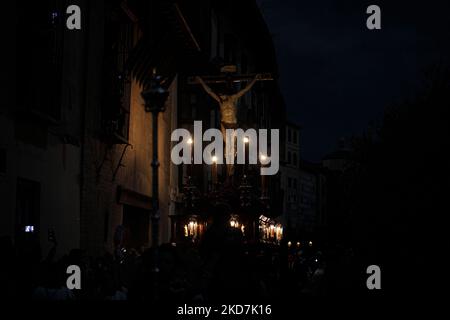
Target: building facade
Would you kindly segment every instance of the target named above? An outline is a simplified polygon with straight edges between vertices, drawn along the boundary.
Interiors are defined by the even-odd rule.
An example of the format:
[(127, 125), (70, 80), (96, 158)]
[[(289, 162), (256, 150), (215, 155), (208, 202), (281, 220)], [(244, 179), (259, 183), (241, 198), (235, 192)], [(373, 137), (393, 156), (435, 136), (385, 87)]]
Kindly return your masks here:
[(309, 162), (301, 159), (301, 147), (300, 143), (301, 127), (293, 123), (287, 122), (285, 129), (285, 141), (284, 160), (282, 168), (282, 184), (284, 191), (284, 200), (283, 223), (286, 227), (287, 231), (287, 239), (293, 243), (297, 243), (303, 241), (309, 241), (315, 238), (321, 238), (326, 224), (327, 196), (327, 187), (326, 189), (327, 177), (326, 172), (321, 165)]
[[(30, 242), (40, 242), (44, 254), (52, 244), (48, 240), (50, 234), (54, 233), (62, 252), (80, 246), (81, 175), (82, 131), (82, 110), (84, 103), (84, 52), (85, 32), (66, 32), (64, 14), (66, 5), (65, 1), (45, 1), (33, 3), (16, 2), (16, 10), (21, 13), (17, 16), (15, 69), (16, 81), (16, 91), (11, 105), (2, 105), (0, 113), (1, 126), (0, 145), (4, 165), (0, 177), (1, 213), (0, 234), (6, 237), (21, 249), (26, 250)], [(82, 6), (85, 1), (74, 1)]]
[[(152, 115), (145, 110), (141, 93), (148, 86), (153, 70), (163, 77), (165, 89), (169, 92), (164, 112), (159, 115), (158, 137), (160, 225), (160, 244), (176, 240), (178, 215), (186, 217), (184, 208), (186, 201), (186, 177), (193, 176), (196, 189), (203, 194), (211, 193), (213, 177), (212, 166), (175, 166), (170, 159), (172, 130), (183, 127), (192, 130), (193, 120), (201, 120), (205, 129), (220, 127), (219, 107), (198, 84), (192, 84), (188, 78), (198, 75), (221, 75), (220, 68), (226, 65), (234, 65), (238, 74), (270, 73), (274, 80), (258, 82), (238, 103), (238, 123), (240, 128), (282, 128), (284, 120), (284, 107), (277, 81), (277, 66), (272, 40), (255, 1), (200, 1), (194, 6), (189, 1), (122, 1), (48, 0), (30, 5), (18, 4), (18, 10), (24, 13), (18, 24), (16, 103), (11, 107), (1, 107), (0, 118), (3, 134), (0, 141), (0, 186), (2, 198), (1, 234), (17, 243), (28, 238), (38, 242), (44, 252), (50, 248), (49, 235), (54, 233), (59, 245), (58, 253), (63, 254), (74, 248), (81, 248), (91, 255), (98, 255), (122, 247), (140, 250), (151, 246), (152, 144)], [(257, 174), (259, 166), (236, 167), (235, 187), (238, 191), (245, 174), (258, 201), (265, 204), (264, 213), (270, 217), (282, 214), (279, 175), (264, 180)], [(82, 30), (69, 30), (65, 27), (67, 6), (74, 4), (81, 8)], [(218, 169), (219, 181), (223, 176), (224, 168)], [(240, 83), (234, 87), (239, 91), (246, 83)], [(252, 230), (257, 234), (257, 221)], [(30, 20), (34, 27), (29, 29)]]
[(300, 166), (300, 181), (299, 192), (300, 214), (301, 225), (300, 229), (303, 234), (310, 238), (320, 238), (323, 236), (326, 225), (327, 209), (327, 176), (325, 171), (320, 164), (301, 161)]
[(299, 169), (300, 149), (300, 127), (293, 123), (288, 122), (284, 128), (284, 143), (285, 147), (283, 151), (283, 160), (284, 158), (282, 169), (282, 184), (284, 192), (283, 211), (283, 224), (286, 226), (288, 235), (296, 232), (294, 231), (300, 226), (299, 215), (299, 193), (300, 173)]

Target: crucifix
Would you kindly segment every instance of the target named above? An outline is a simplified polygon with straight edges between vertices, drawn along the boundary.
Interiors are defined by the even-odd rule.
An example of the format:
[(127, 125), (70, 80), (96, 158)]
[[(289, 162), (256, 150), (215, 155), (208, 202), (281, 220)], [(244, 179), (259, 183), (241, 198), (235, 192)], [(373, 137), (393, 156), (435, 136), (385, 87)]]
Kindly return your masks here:
[[(198, 76), (189, 78), (187, 83), (194, 84), (200, 84), (207, 93), (215, 100), (219, 103), (220, 111), (221, 130), (224, 138), (226, 135), (226, 129), (237, 129), (237, 101), (248, 92), (257, 81), (273, 80), (272, 75), (267, 73), (263, 74), (234, 75), (237, 69), (235, 65), (228, 65), (221, 68), (222, 76)], [(225, 90), (215, 92), (207, 85), (211, 83), (225, 83)], [(234, 83), (239, 83), (242, 82), (248, 82), (244, 88), (237, 92), (234, 90)], [(233, 169), (233, 165), (227, 165), (227, 175), (232, 176), (234, 171)]]

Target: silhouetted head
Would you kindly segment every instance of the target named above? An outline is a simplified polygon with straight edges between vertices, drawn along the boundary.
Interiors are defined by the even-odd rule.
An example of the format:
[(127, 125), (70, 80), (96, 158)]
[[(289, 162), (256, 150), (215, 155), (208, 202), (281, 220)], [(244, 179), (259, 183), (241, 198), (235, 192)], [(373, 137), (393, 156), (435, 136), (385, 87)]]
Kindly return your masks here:
[(217, 203), (212, 209), (213, 211), (214, 219), (213, 223), (219, 225), (225, 225), (227, 224), (230, 217), (231, 209), (226, 203)]

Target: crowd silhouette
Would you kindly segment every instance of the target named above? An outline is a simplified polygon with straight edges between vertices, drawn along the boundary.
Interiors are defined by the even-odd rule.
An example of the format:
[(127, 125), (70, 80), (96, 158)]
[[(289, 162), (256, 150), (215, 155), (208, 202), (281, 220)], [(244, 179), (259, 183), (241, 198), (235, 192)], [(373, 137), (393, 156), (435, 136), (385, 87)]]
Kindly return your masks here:
[[(158, 273), (153, 272), (154, 255), (153, 248), (142, 250), (119, 248), (113, 253), (106, 253), (99, 257), (88, 256), (83, 250), (75, 249), (57, 259), (58, 249), (56, 239), (47, 255), (42, 256), (36, 236), (28, 235), (14, 246), (10, 238), (4, 236), (1, 240), (1, 248), (6, 258), (2, 264), (1, 275), (8, 297), (37, 300), (116, 300), (149, 301), (194, 302), (220, 302), (252, 299), (259, 302), (291, 295), (323, 295), (324, 291), (325, 260), (317, 250), (300, 250), (294, 247), (282, 251), (282, 246), (263, 244), (249, 244), (245, 242), (240, 230), (228, 226), (226, 207), (220, 205), (215, 208), (214, 222), (204, 235), (200, 243), (163, 244), (158, 249)], [(78, 265), (81, 270), (81, 290), (68, 290), (66, 283), (69, 276), (66, 272), (68, 265)]]

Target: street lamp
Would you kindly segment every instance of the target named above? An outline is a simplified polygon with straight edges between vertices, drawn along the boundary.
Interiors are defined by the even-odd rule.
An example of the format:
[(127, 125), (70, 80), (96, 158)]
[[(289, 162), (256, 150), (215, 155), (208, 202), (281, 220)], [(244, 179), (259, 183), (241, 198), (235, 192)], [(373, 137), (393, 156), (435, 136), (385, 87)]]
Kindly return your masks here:
[(153, 156), (151, 164), (152, 170), (152, 210), (151, 214), (152, 228), (152, 245), (154, 252), (153, 270), (156, 274), (159, 271), (158, 266), (158, 260), (159, 230), (160, 211), (159, 206), (159, 189), (158, 171), (160, 164), (158, 158), (158, 117), (160, 113), (165, 111), (165, 103), (168, 97), (169, 93), (162, 85), (163, 81), (161, 77), (157, 75), (155, 69), (154, 71), (149, 86), (145, 88), (141, 94), (145, 103), (145, 111), (152, 113), (152, 128)]

